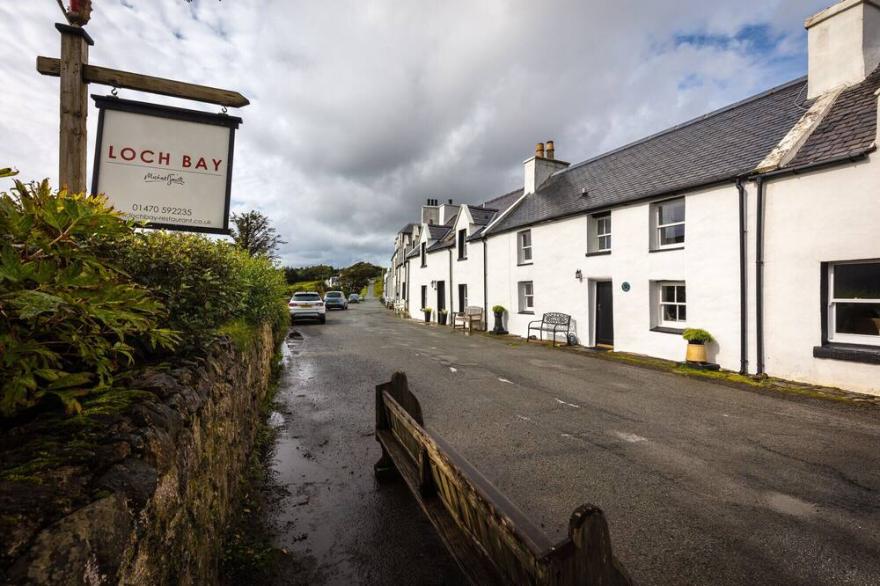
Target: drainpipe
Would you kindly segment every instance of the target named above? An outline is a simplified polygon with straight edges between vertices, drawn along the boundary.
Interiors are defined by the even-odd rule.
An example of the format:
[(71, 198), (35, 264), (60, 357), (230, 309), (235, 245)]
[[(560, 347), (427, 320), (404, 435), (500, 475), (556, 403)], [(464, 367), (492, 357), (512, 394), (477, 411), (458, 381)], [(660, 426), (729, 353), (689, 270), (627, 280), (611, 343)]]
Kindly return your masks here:
[(746, 192), (743, 179), (738, 177), (735, 181), (739, 196), (738, 202), (739, 208), (739, 240), (740, 284), (740, 345), (741, 361), (740, 374), (748, 374), (748, 353), (747, 341), (748, 335), (747, 328), (748, 324), (747, 307), (747, 254), (746, 209)]
[(482, 238), (483, 250), (483, 279), (484, 301), (483, 314), (485, 322), (483, 331), (488, 330), (488, 309), (487, 274), (487, 242), (486, 237)]
[(405, 298), (404, 309), (408, 315), (406, 317), (411, 318), (409, 309), (410, 299), (410, 261), (408, 258), (405, 262), (405, 288), (404, 292)]
[(453, 291), (454, 289), (452, 268), (453, 266), (453, 249), (451, 248), (448, 250), (449, 254), (449, 306), (447, 311), (451, 313), (454, 309), (453, 300)]
[(763, 288), (764, 266), (764, 236), (765, 208), (764, 200), (765, 190), (765, 184), (764, 177), (759, 176), (755, 177), (757, 192), (756, 249), (756, 314), (755, 318), (756, 330), (757, 375), (764, 375), (764, 340), (763, 317)]

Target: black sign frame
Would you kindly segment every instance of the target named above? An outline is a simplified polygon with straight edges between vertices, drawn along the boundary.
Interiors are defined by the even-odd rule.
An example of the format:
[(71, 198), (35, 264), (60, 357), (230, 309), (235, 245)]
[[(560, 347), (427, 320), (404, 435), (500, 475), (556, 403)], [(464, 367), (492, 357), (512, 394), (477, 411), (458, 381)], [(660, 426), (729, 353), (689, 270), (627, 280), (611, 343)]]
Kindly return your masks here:
[(230, 133), (227, 160), (227, 170), (223, 224), (222, 228), (196, 226), (180, 224), (145, 222), (145, 228), (214, 234), (229, 235), (229, 224), (235, 133), (242, 122), (241, 118), (221, 113), (214, 113), (124, 99), (113, 96), (91, 95), (99, 112), (91, 192), (94, 196), (98, 191), (103, 135), (104, 114), (106, 110), (111, 110), (138, 114), (160, 118), (214, 125), (228, 128)]

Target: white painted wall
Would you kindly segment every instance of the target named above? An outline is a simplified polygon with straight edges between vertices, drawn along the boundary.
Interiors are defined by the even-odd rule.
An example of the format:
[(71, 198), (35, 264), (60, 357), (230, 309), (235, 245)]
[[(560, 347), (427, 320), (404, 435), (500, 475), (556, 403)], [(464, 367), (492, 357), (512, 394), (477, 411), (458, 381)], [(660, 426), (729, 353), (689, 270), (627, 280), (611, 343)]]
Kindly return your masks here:
[(880, 208), (877, 195), (880, 191), (880, 160), (875, 154), (867, 161), (805, 174), (778, 178), (766, 183), (766, 202), (764, 292), (765, 367), (768, 375), (880, 395), (880, 366), (813, 357), (813, 347), (821, 344), (821, 320), (825, 317), (821, 310), (820, 263), (825, 262), (880, 258)]
[[(460, 260), (459, 255), (457, 239), (456, 246), (453, 250), (453, 290), (454, 311), (460, 311), (458, 293), (458, 286), (463, 283), (467, 285), (467, 306), (484, 306), (483, 281), (484, 277), (483, 270), (483, 241), (466, 242), (466, 259)], [(474, 224), (468, 206), (462, 206), (454, 228), (456, 235), (461, 228), (467, 230), (468, 237), (480, 227)]]
[[(651, 206), (647, 202), (612, 209), (612, 255), (587, 257), (587, 216), (582, 215), (532, 227), (533, 265), (517, 266), (516, 231), (489, 237), (488, 247), (488, 305), (501, 304), (509, 310), (508, 331), (525, 337), (528, 321), (540, 318), (543, 312), (558, 311), (572, 315), (574, 330), (581, 344), (593, 345), (592, 281), (611, 280), (614, 299), (615, 350), (655, 356), (672, 360), (683, 360), (686, 343), (676, 334), (652, 332), (651, 281), (682, 280), (686, 282), (688, 298), (688, 326), (708, 329), (718, 341), (709, 346), (710, 359), (731, 370), (740, 368), (738, 192), (732, 185), (691, 192), (686, 195), (686, 243), (684, 249), (649, 253)], [(535, 315), (518, 314), (518, 281), (534, 281)], [(622, 292), (623, 281), (630, 282), (630, 292)], [(583, 281), (575, 279), (576, 269), (582, 269)]]
[[(449, 249), (444, 249), (426, 255), (426, 267), (422, 267), (419, 256), (409, 259), (410, 275), (408, 305), (410, 316), (414, 319), (423, 320), (421, 300), (421, 286), (425, 284), (428, 288), (427, 295), (427, 306), (433, 309), (431, 320), (436, 322), (438, 313), (437, 292), (436, 284), (431, 284), (441, 280), (446, 282), (446, 308), (451, 311), (449, 303)], [(435, 242), (429, 239), (429, 230), (423, 230), (420, 242), (425, 242), (429, 248)]]

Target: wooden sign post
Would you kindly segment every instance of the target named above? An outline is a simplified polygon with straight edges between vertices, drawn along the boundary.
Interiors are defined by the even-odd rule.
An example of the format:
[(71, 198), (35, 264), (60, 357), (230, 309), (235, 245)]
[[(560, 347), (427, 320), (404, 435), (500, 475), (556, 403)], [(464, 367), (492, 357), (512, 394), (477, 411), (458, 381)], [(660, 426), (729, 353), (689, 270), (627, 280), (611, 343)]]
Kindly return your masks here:
[(89, 82), (120, 88), (124, 88), (232, 107), (242, 107), (250, 104), (249, 100), (237, 92), (89, 65), (89, 47), (95, 43), (83, 27), (89, 20), (92, 8), (90, 0), (71, 0), (68, 9), (58, 0), (69, 24), (55, 24), (62, 37), (60, 59), (37, 57), (37, 71), (44, 75), (60, 77), (59, 185), (77, 193), (86, 192), (88, 89)]
[(87, 96), (88, 84), (82, 80), (84, 68), (88, 63), (89, 47), (95, 43), (82, 27), (62, 24), (55, 24), (62, 36), (60, 68), (60, 96), (59, 183), (61, 187), (76, 193), (85, 192), (86, 186), (87, 152), (87, 123), (88, 107)]

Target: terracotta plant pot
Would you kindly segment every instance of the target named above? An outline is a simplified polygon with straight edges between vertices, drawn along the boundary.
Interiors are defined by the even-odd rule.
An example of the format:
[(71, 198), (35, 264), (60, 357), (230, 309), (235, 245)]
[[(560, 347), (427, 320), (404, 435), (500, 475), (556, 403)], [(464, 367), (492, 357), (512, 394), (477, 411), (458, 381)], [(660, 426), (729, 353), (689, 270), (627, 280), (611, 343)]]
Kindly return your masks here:
[(694, 343), (692, 342), (687, 344), (686, 360), (687, 362), (700, 363), (707, 363), (707, 357), (705, 345), (701, 343)]

